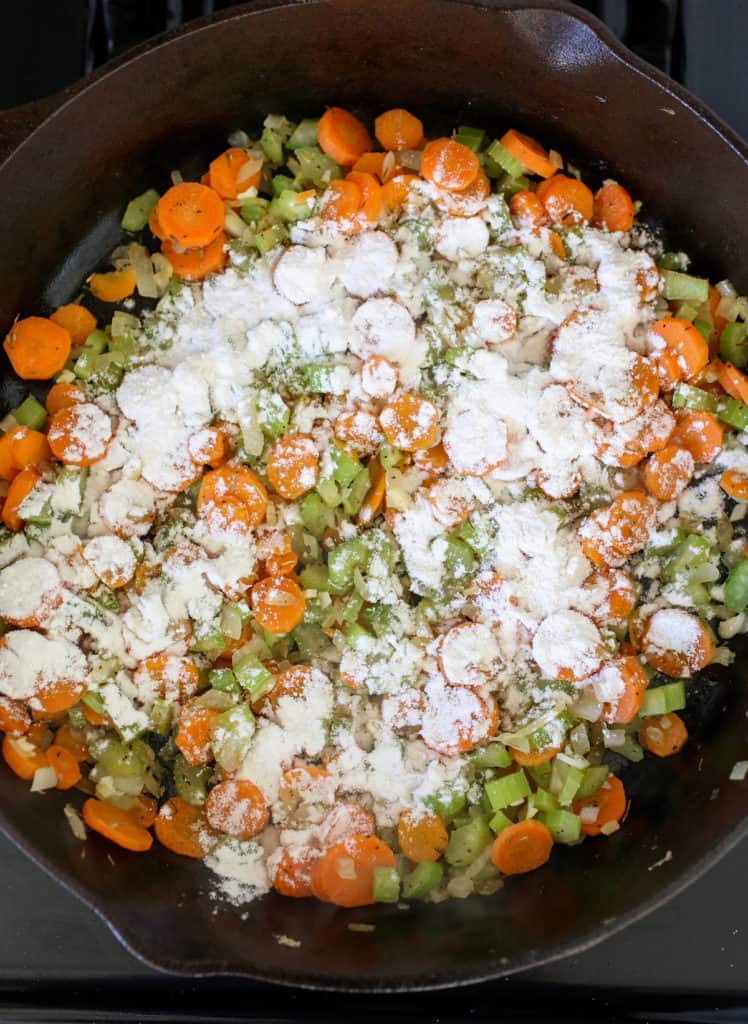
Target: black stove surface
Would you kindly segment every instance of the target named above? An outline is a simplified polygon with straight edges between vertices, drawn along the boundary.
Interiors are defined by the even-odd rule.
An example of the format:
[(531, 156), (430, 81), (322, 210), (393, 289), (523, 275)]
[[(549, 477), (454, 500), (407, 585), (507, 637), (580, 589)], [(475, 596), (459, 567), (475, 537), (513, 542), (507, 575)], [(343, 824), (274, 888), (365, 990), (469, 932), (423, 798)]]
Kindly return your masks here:
[[(644, 920), (579, 956), (493, 983), (445, 992), (379, 997), (318, 994), (229, 979), (187, 979), (157, 972), (129, 954), (96, 916), (0, 838), (0, 1021), (189, 1021), (382, 1020), (456, 1021), (530, 1018), (535, 1020), (664, 1021), (748, 1021), (748, 846), (744, 842), (698, 883)], [(25, 4), (3, 5), (4, 26), (0, 38), (0, 107), (10, 107), (54, 92), (113, 55), (163, 29), (232, 5), (226, 0), (87, 0), (25, 0)], [(685, 84), (744, 135), (748, 137), (748, 107), (745, 103), (748, 0), (590, 0), (582, 4), (603, 19), (634, 50)]]

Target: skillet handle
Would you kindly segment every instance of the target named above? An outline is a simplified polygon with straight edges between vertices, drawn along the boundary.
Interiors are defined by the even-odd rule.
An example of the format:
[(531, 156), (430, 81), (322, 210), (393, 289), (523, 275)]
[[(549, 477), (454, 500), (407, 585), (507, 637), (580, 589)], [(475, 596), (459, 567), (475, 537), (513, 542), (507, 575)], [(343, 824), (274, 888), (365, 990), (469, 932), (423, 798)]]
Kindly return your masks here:
[(20, 106), (0, 111), (0, 164), (4, 161), (17, 146), (47, 117), (64, 102), (68, 95), (68, 90)]

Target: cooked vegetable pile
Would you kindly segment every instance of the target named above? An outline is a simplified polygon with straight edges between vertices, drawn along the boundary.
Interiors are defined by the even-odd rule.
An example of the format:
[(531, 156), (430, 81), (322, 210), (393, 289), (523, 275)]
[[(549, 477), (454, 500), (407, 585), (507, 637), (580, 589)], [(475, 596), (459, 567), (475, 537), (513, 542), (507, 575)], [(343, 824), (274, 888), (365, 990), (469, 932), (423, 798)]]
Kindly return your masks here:
[(727, 281), (711, 284), (637, 222), (638, 204), (613, 180), (593, 192), (562, 156), (511, 128), (496, 141), (473, 126), (427, 141), (419, 118), (404, 110), (387, 110), (370, 128), (346, 110), (331, 108), (318, 121), (269, 116), (257, 141), (238, 131), (197, 183), (173, 173), (171, 186), (133, 198), (121, 219), (127, 238), (71, 305), (16, 321), (3, 345), (18, 377), (51, 383), (44, 405), (31, 395), (1, 423), (2, 533), (0, 540), (0, 719), (5, 763), (35, 791), (71, 790), (65, 816), (79, 840), (94, 832), (128, 850), (145, 852), (157, 841), (179, 856), (203, 858), (236, 900), (274, 890), (344, 906), (493, 892), (506, 876), (542, 867), (556, 846), (614, 834), (626, 817), (625, 767), (631, 761), (677, 754), (689, 738), (682, 717), (693, 676), (711, 663), (730, 664), (727, 641), (746, 630), (748, 469), (748, 305)]

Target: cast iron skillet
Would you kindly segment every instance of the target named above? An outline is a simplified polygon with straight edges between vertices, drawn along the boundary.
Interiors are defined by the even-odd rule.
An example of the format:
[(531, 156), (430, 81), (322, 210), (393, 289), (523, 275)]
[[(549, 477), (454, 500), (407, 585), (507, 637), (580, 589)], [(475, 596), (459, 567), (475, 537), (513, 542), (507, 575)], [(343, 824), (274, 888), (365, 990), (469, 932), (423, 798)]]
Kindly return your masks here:
[[(695, 100), (624, 50), (596, 20), (567, 3), (435, 0), (315, 0), (294, 5), (275, 1), (240, 8), (137, 51), (76, 88), (0, 165), (0, 211), (5, 245), (0, 246), (0, 330), (4, 333), (12, 319), (68, 301), (91, 268), (118, 240), (117, 222), (125, 199), (150, 186), (164, 186), (170, 169), (197, 170), (237, 126), (255, 129), (268, 110), (308, 116), (335, 102), (371, 112), (405, 104), (433, 127), (473, 122), (497, 131), (515, 123), (596, 169), (619, 176), (705, 269), (746, 289), (748, 161), (745, 145)], [(0, 773), (0, 826), (35, 861), (92, 907), (134, 953), (158, 967), (193, 974), (232, 973), (271, 981), (342, 990), (393, 990), (444, 986), (495, 978), (581, 950), (650, 911), (698, 877), (747, 832), (748, 786), (726, 781), (733, 762), (746, 757), (746, 667), (741, 659), (731, 671), (699, 680), (687, 721), (696, 739), (679, 759), (646, 760), (626, 774), (635, 809), (624, 830), (610, 839), (555, 851), (550, 864), (532, 875), (512, 879), (496, 896), (400, 909), (387, 905), (348, 913), (310, 900), (292, 901), (272, 894), (248, 907), (246, 918), (207, 896), (211, 878), (202, 866), (156, 847), (149, 856), (130, 855), (92, 836), (83, 847), (71, 835), (62, 816), (63, 793), (35, 797), (4, 769)], [(18, 398), (17, 385), (5, 371), (5, 405)], [(350, 932), (351, 921), (375, 923), (374, 932)], [(298, 949), (276, 943), (278, 934), (299, 940)]]

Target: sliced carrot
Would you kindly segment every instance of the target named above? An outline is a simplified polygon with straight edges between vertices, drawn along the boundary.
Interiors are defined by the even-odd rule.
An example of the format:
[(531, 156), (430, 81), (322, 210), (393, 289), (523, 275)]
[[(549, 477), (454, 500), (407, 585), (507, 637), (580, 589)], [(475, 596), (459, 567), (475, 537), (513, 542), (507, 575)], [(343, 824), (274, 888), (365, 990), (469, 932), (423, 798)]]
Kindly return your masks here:
[(370, 486), (357, 517), (357, 522), (362, 525), (366, 525), (372, 522), (379, 514), (383, 507), (386, 490), (386, 474), (378, 456), (373, 456), (367, 464), (370, 480)]
[(212, 728), (220, 713), (216, 710), (195, 704), (188, 704), (180, 711), (178, 729), (175, 739), (176, 744), (184, 757), (190, 764), (197, 765), (206, 763), (210, 759), (212, 748)]
[[(158, 217), (158, 206), (154, 205), (149, 215), (148, 225), (151, 232), (157, 239), (163, 242), (168, 238), (160, 224)], [(207, 180), (204, 180), (202, 184), (208, 184)], [(207, 174), (205, 177), (207, 179)]]
[(45, 380), (54, 376), (63, 369), (70, 355), (71, 349), (71, 335), (65, 328), (45, 318), (33, 316), (16, 321), (4, 341), (3, 346), (15, 372), (23, 380)]
[[(48, 428), (47, 439), (53, 455), (61, 462), (79, 467), (88, 467), (105, 456), (111, 435), (111, 424), (96, 407), (86, 403), (78, 403), (60, 411), (51, 418)], [(101, 420), (101, 430), (93, 428), (94, 424), (98, 429), (97, 419)]]
[(203, 465), (208, 464), (215, 468), (220, 468), (227, 459), (230, 449), (225, 432), (216, 426), (203, 428), (189, 440), (189, 450), (191, 458), (197, 463)]
[(718, 382), (727, 393), (733, 398), (744, 403), (748, 402), (748, 377), (729, 362), (720, 362), (718, 364)]
[(337, 107), (330, 107), (318, 121), (317, 136), (319, 148), (342, 167), (352, 167), (361, 156), (372, 149), (372, 141), (364, 124), (348, 111)]
[(579, 533), (584, 553), (594, 565), (601, 567), (619, 565), (627, 558), (643, 549), (648, 542), (656, 507), (652, 498), (639, 491), (627, 491), (619, 495), (609, 506), (595, 510), (581, 526)]
[(567, 256), (567, 252), (564, 243), (559, 234), (555, 231), (550, 231), (549, 234), (550, 243), (552, 252), (558, 259), (565, 260)]
[(87, 760), (88, 756), (88, 749), (84, 740), (82, 732), (74, 728), (67, 723), (65, 723), (54, 733), (53, 744), (64, 749), (69, 753), (79, 762)]
[(246, 151), (238, 147), (231, 147), (210, 163), (209, 168), (209, 185), (221, 198), (231, 200), (236, 199), (238, 195), (253, 187), (259, 187), (261, 176), (261, 168), (248, 175), (244, 169), (250, 161), (250, 157)]
[(72, 303), (60, 307), (48, 318), (54, 323), (68, 331), (73, 346), (82, 346), (90, 334), (96, 329), (97, 323), (96, 319), (90, 311), (80, 304)]
[(223, 230), (225, 219), (224, 205), (220, 197), (213, 189), (194, 182), (183, 182), (171, 187), (159, 200), (156, 206), (159, 226), (166, 236), (184, 248), (204, 248), (211, 245)]
[(57, 776), (57, 789), (64, 790), (70, 789), (80, 780), (81, 776), (78, 760), (66, 748), (52, 743), (44, 753), (50, 766), (54, 769)]
[(384, 183), (382, 187), (382, 199), (384, 207), (391, 212), (398, 210), (406, 201), (413, 182), (419, 180), (417, 175), (406, 173), (395, 175)]
[(289, 547), (289, 550), (274, 552), (265, 562), (264, 568), (266, 576), (290, 576), (294, 571), (298, 563), (298, 558)]
[(203, 248), (183, 249), (177, 249), (171, 241), (167, 239), (162, 245), (162, 252), (172, 266), (175, 275), (183, 280), (191, 281), (205, 279), (209, 274), (219, 272), (225, 267), (228, 258), (226, 250), (227, 236), (221, 231), (212, 243)]
[(361, 205), (356, 217), (363, 228), (378, 221), (382, 207), (382, 188), (375, 176), (371, 174), (354, 170), (347, 175), (345, 180), (352, 182), (358, 187), (361, 195)]
[(421, 471), (431, 476), (441, 476), (445, 474), (449, 468), (450, 462), (449, 457), (443, 444), (439, 443), (426, 450), (418, 450), (413, 453), (413, 462)]
[(515, 221), (521, 225), (537, 227), (547, 222), (548, 218), (544, 205), (535, 193), (527, 190), (521, 190), (513, 195), (509, 202), (510, 212)]
[(635, 718), (641, 706), (643, 694), (648, 685), (648, 678), (639, 660), (635, 657), (628, 656), (615, 659), (610, 665), (617, 673), (623, 686), (623, 690), (613, 703), (604, 702), (602, 716), (604, 722), (619, 724), (627, 724)]
[(431, 813), (417, 814), (406, 809), (400, 815), (397, 829), (398, 841), (401, 851), (408, 859), (418, 863), (438, 860), (448, 844), (449, 836), (442, 820), (438, 815)]
[(659, 757), (667, 757), (677, 753), (682, 749), (688, 738), (688, 731), (681, 717), (673, 711), (665, 715), (648, 717), (643, 723), (639, 731), (638, 739), (642, 747)]
[(509, 129), (500, 139), (501, 145), (514, 157), (519, 161), (528, 172), (545, 179), (555, 175), (557, 168), (550, 158), (547, 151), (536, 141), (528, 136), (513, 129)]
[(82, 709), (84, 717), (89, 724), (95, 727), (107, 726), (111, 724), (111, 720), (110, 716), (104, 713), (100, 713), (84, 704)]
[(597, 812), (596, 819), (589, 821), (582, 820), (581, 830), (588, 836), (596, 836), (602, 834), (603, 827), (613, 822), (619, 822), (625, 814), (627, 801), (625, 791), (622, 783), (615, 775), (609, 775), (599, 791), (589, 796), (573, 802), (574, 813), (579, 814), (584, 808), (594, 808)]
[(661, 388), (663, 392), (671, 391), (674, 387), (681, 379), (682, 375), (677, 355), (665, 349), (657, 356), (656, 361)]
[(312, 885), (315, 893), (325, 900), (339, 906), (350, 908), (365, 906), (374, 902), (373, 881), (375, 867), (395, 868), (395, 858), (391, 849), (375, 836), (355, 834), (331, 846), (315, 864), (312, 876)]
[(83, 818), (88, 827), (97, 832), (112, 842), (128, 850), (136, 852), (145, 852), (151, 848), (153, 841), (151, 834), (139, 824), (130, 813), (110, 803), (94, 799), (87, 799), (82, 808)]
[(422, 121), (404, 109), (395, 108), (387, 111), (375, 119), (375, 136), (385, 150), (397, 151), (407, 149), (419, 149), (424, 137)]
[(333, 432), (336, 439), (343, 447), (359, 456), (371, 455), (378, 447), (381, 440), (381, 432), (377, 418), (374, 414), (364, 409), (355, 409), (342, 413), (333, 421)]
[(542, 201), (553, 224), (569, 227), (589, 222), (593, 216), (594, 206), (594, 196), (585, 184), (577, 179), (560, 174), (555, 174), (544, 191)]
[(693, 477), (694, 467), (694, 459), (689, 450), (672, 444), (649, 456), (644, 469), (642, 479), (648, 492), (661, 501), (671, 501), (679, 496)]
[(196, 665), (188, 658), (165, 652), (160, 652), (145, 659), (138, 666), (134, 675), (135, 686), (142, 686), (146, 693), (154, 689), (160, 698), (172, 702), (184, 703), (196, 694), (201, 684), (200, 673)]
[(242, 839), (251, 839), (265, 828), (269, 820), (269, 809), (262, 791), (249, 780), (231, 779), (218, 784), (210, 791), (205, 805), (206, 815), (210, 826), (217, 831)]
[(52, 416), (58, 412), (75, 404), (85, 401), (85, 395), (82, 389), (78, 385), (71, 383), (59, 383), (52, 386), (46, 397), (46, 408), (49, 415)]
[(323, 848), (328, 848), (351, 836), (358, 835), (374, 835), (376, 824), (373, 814), (359, 804), (350, 802), (337, 802), (326, 816), (320, 828), (319, 838)]
[(641, 399), (643, 409), (655, 404), (659, 394), (660, 386), (658, 368), (657, 363), (651, 359), (638, 355), (635, 358), (631, 372), (631, 382)]
[(742, 473), (736, 470), (728, 469), (721, 474), (719, 482), (721, 488), (734, 500), (743, 502), (748, 501), (748, 474)]
[(12, 447), (14, 461), (19, 470), (37, 466), (51, 458), (51, 450), (46, 437), (42, 432), (23, 427), (14, 428)]
[(534, 190), (540, 201), (544, 203), (545, 197), (553, 182), (556, 175), (555, 174), (543, 180), (542, 180), (536, 184)]
[[(656, 645), (652, 639), (652, 630), (658, 628), (658, 617), (664, 613), (660, 611), (650, 616), (641, 636), (641, 646), (643, 654), (648, 664), (657, 671), (674, 678), (688, 677), (699, 671), (711, 662), (713, 654), (713, 643), (710, 631), (697, 616), (681, 612), (681, 619), (689, 618), (693, 635), (687, 644), (680, 643), (679, 649), (665, 649), (659, 641)], [(684, 624), (679, 626), (681, 631), (685, 628)]]
[(313, 869), (320, 856), (320, 852), (304, 846), (285, 848), (280, 859), (276, 864), (272, 879), (273, 888), (282, 895), (294, 898), (303, 898), (312, 895), (311, 885)]
[(722, 299), (722, 293), (715, 287), (710, 284), (707, 302), (711, 316), (713, 327), (718, 337), (728, 322), (727, 318), (719, 315), (717, 311)]
[(384, 162), (387, 154), (383, 152), (369, 152), (362, 155), (353, 166), (354, 171), (367, 173), (377, 177), (381, 183), (383, 181), (384, 167)]
[(302, 621), (306, 605), (304, 593), (296, 582), (288, 577), (266, 577), (255, 584), (251, 592), (251, 604), (257, 623), (272, 634), (286, 634)]
[(445, 189), (435, 189), (434, 201), (439, 208), (454, 216), (461, 217), (473, 217), (482, 211), (486, 204), (486, 200), (490, 194), (490, 183), (485, 173), (481, 170), (473, 182), (465, 189), (458, 192)]
[(65, 680), (61, 679), (51, 682), (47, 682), (39, 687), (29, 701), (30, 706), (34, 709), (50, 716), (58, 715), (74, 706), (87, 691), (88, 685), (86, 681)]
[(0, 696), (0, 731), (14, 737), (18, 737), (27, 733), (31, 725), (31, 718), (23, 703), (5, 696)]
[(504, 828), (497, 836), (491, 848), (491, 859), (494, 865), (502, 874), (509, 875), (527, 873), (540, 867), (549, 860), (553, 846), (553, 838), (548, 828), (541, 822), (536, 819), (527, 819)]
[(678, 414), (678, 420), (677, 425), (670, 438), (670, 443), (678, 445), (690, 451), (695, 461), (701, 463), (705, 463), (713, 461), (721, 450), (723, 444), (724, 432), (719, 420), (711, 413), (699, 410), (684, 410)]
[(48, 762), (43, 751), (25, 737), (14, 737), (10, 735), (5, 735), (2, 744), (2, 756), (11, 771), (20, 778), (29, 781), (33, 779), (37, 769), (48, 767)]
[(23, 502), (41, 479), (41, 474), (34, 468), (29, 468), (22, 471), (15, 477), (10, 485), (2, 510), (2, 521), (10, 529), (17, 532), (23, 529), (24, 521), (18, 516), (18, 511)]
[(380, 415), (380, 423), (389, 443), (402, 450), (411, 451), (430, 448), (437, 443), (439, 434), (439, 412), (434, 404), (415, 393), (403, 392), (386, 405)]
[(540, 765), (552, 760), (559, 751), (560, 747), (549, 746), (540, 750), (525, 752), (510, 747), (509, 749), (515, 762), (522, 767), (532, 767)]
[(132, 295), (135, 290), (137, 282), (135, 271), (131, 267), (104, 273), (92, 274), (87, 281), (90, 291), (95, 297), (104, 302), (113, 303), (120, 301)]
[(439, 138), (428, 143), (422, 152), (421, 173), (424, 178), (438, 187), (450, 191), (461, 192), (468, 188), (478, 176), (480, 171), (480, 164), (476, 155), (470, 148), (450, 138)]
[(607, 625), (625, 620), (632, 612), (636, 604), (636, 589), (631, 577), (621, 570), (607, 570), (609, 571), (596, 573), (593, 578), (593, 585), (600, 582), (604, 582), (608, 588), (604, 599), (591, 617), (599, 625)]
[(633, 224), (634, 216), (634, 206), (630, 195), (625, 188), (616, 183), (608, 183), (598, 190), (594, 197), (594, 205), (593, 224), (597, 227), (603, 227), (612, 232), (626, 232), (630, 230)]
[(681, 318), (665, 317), (655, 322), (650, 329), (651, 333), (663, 341), (665, 350), (676, 357), (680, 380), (688, 380), (704, 368), (709, 360), (709, 349), (701, 334), (690, 321)]
[(171, 797), (160, 809), (154, 824), (155, 836), (161, 844), (178, 855), (198, 859), (203, 858), (208, 850), (214, 837), (208, 822), (204, 807), (196, 806), (187, 803), (178, 797)]
[(247, 510), (249, 523), (252, 528), (260, 525), (265, 517), (267, 506), (267, 491), (258, 477), (248, 467), (227, 465), (206, 473), (202, 480), (197, 499), (197, 510), (199, 515), (207, 516), (212, 508), (226, 506), (237, 503)]
[(275, 491), (288, 500), (295, 500), (313, 488), (317, 482), (319, 470), (319, 455), (314, 439), (308, 434), (296, 434), (282, 437), (275, 441), (268, 455), (266, 473), (268, 481)]

